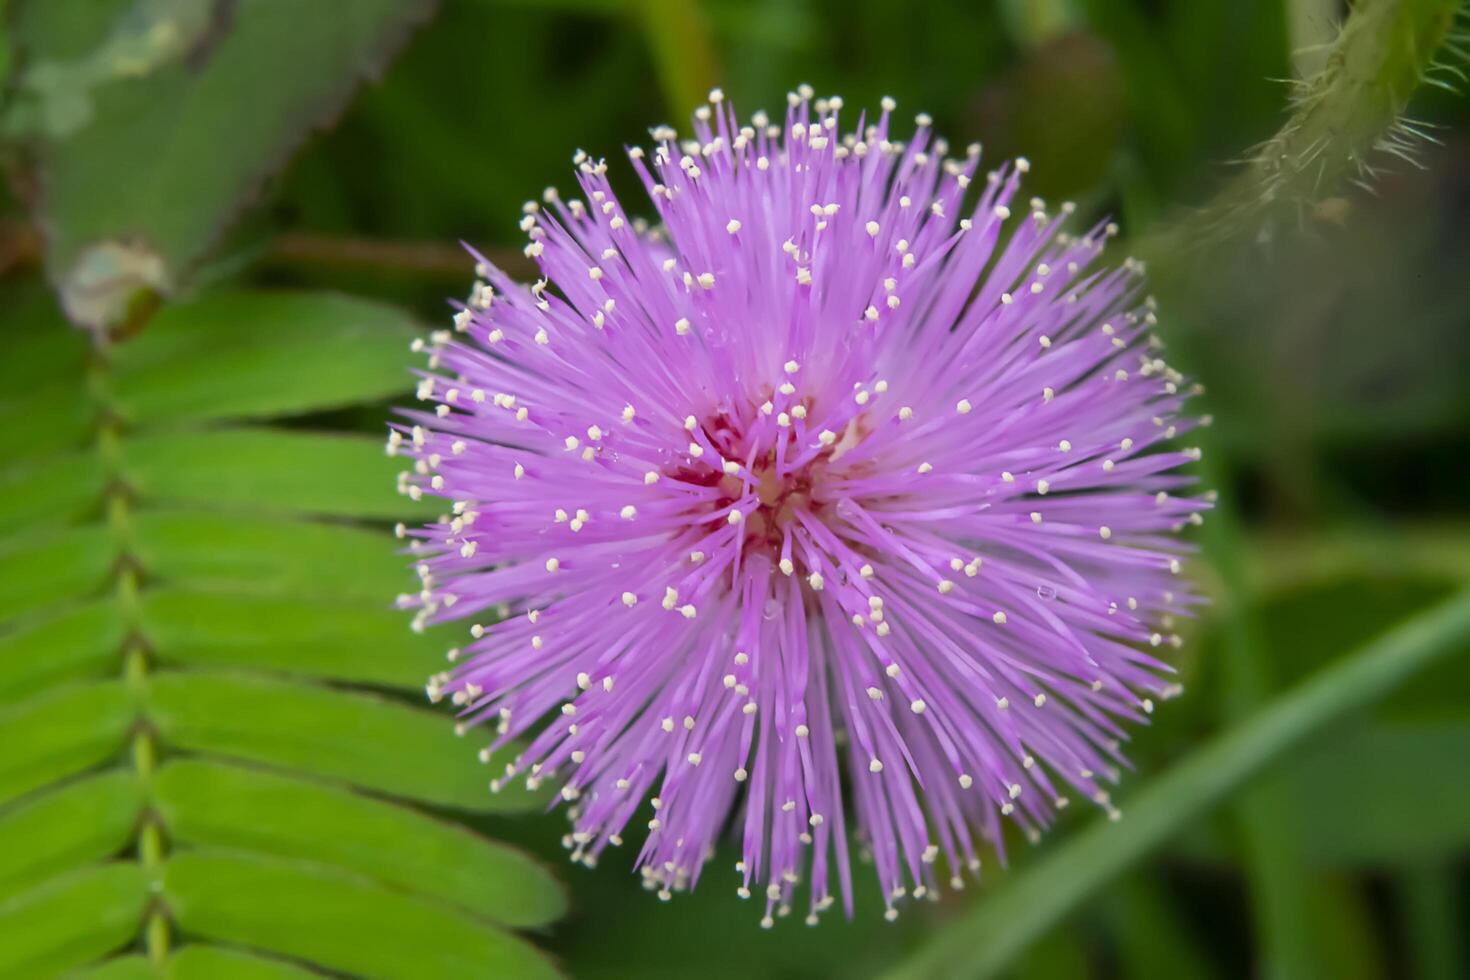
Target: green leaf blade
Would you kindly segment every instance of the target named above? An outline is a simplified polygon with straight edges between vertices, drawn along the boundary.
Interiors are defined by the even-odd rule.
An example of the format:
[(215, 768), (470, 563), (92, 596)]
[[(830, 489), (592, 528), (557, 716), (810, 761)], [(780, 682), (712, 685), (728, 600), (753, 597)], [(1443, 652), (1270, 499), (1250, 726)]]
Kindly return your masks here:
[(295, 965), (286, 961), (241, 950), (195, 943), (189, 943), (170, 955), (161, 969), (156, 969), (145, 955), (133, 955), (118, 957), (84, 970), (68, 973), (69, 980), (319, 980), (322, 974)]
[(261, 764), (438, 805), (481, 811), (517, 810), (536, 806), (544, 799), (513, 786), (493, 795), (486, 787), (496, 763), (480, 766), (471, 745), (454, 737), (446, 716), (374, 696), (240, 674), (164, 672), (150, 678), (149, 711), (165, 740), (181, 748)]
[(13, 704), (28, 696), (69, 681), (99, 680), (118, 671), (118, 651), (126, 633), (111, 601), (104, 600), (74, 609), (56, 617), (28, 624), (0, 635), (0, 703)]
[(131, 439), (127, 447), (127, 473), (144, 500), (259, 514), (295, 514), (388, 519), (423, 517), (437, 512), (428, 502), (416, 503), (396, 493), (397, 474), (403, 469), (402, 461), (385, 456), (381, 442), (367, 437), (258, 428), (239, 428), (200, 432), (154, 433)]
[(105, 484), (104, 476), (95, 456), (89, 453), (69, 453), (27, 463), (20, 463), (0, 470), (0, 537), (73, 522), (97, 507)]
[(121, 682), (115, 681), (73, 685), (40, 694), (0, 710), (0, 744), (7, 748), (0, 756), (0, 803), (84, 771), (118, 755), (138, 712), (131, 694)]
[(115, 559), (115, 549), (102, 527), (90, 525), (0, 542), (0, 627), (6, 625), (6, 620), (45, 612), (51, 606), (100, 592)]
[(133, 516), (136, 539), (134, 553), (149, 574), (165, 583), (183, 583), (193, 587), (265, 595), (283, 594), (307, 598), (364, 601), (384, 607), (396, 593), (414, 582), (406, 557), (395, 554), (388, 534), (377, 530), (279, 517), (259, 517), (188, 510), (144, 510)]
[(257, 597), (159, 588), (144, 593), (142, 608), (149, 636), (162, 663), (195, 667), (257, 670), (420, 691), (428, 675), (443, 664), (446, 645), (438, 635), (412, 633), (403, 614), (385, 606), (276, 597)]
[(160, 312), (138, 338), (117, 348), (114, 392), (120, 413), (132, 423), (142, 425), (285, 416), (383, 398), (409, 389), (412, 379), (407, 367), (409, 342), (420, 333), (409, 316), (394, 307), (332, 293), (219, 292)]
[(311, 980), (321, 975), (294, 965), (288, 962), (240, 950), (191, 943), (174, 954), (169, 959), (170, 980)]
[(49, 976), (91, 962), (129, 943), (136, 933), (149, 897), (148, 875), (137, 864), (117, 863), (87, 868), (0, 903), (0, 975), (19, 977)]
[(558, 975), (543, 954), (521, 940), (443, 908), (381, 888), (364, 879), (306, 864), (197, 851), (175, 855), (165, 867), (164, 881), (169, 903), (181, 928), (188, 933), (227, 943), (269, 950), (347, 972), (385, 978), (414, 978), (426, 976), (478, 976), (548, 978)]
[(24, 842), (24, 846), (0, 848), (0, 901), (58, 874), (115, 855), (129, 840), (145, 800), (142, 785), (132, 773), (121, 770), (112, 770), (67, 784), (0, 813), (0, 841)]
[(168, 765), (157, 776), (156, 796), (172, 836), (185, 844), (254, 852), (333, 865), (431, 900), (452, 903), (469, 913), (510, 927), (539, 926), (556, 918), (565, 910), (565, 899), (555, 881), (532, 860), (513, 849), (396, 804), (284, 776), (199, 760), (181, 760)]

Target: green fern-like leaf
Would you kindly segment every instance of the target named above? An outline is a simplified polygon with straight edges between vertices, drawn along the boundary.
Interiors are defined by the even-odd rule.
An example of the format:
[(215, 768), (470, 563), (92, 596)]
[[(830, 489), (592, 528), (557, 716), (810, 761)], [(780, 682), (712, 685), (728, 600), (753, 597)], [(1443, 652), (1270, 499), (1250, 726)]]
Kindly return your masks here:
[(422, 680), (444, 661), (445, 637), (412, 633), (386, 602), (406, 576), (389, 534), (362, 522), (422, 516), (422, 507), (392, 493), (396, 468), (373, 438), (278, 422), (398, 393), (404, 389), (403, 352), (417, 331), (405, 316), (387, 307), (333, 295), (221, 293), (161, 313), (140, 336), (103, 354), (55, 320), (22, 327), (0, 372), (6, 416), (28, 438), (0, 473), (0, 812), (0, 976), (35, 976), (74, 971), (93, 977), (300, 977), (322, 970), (368, 976), (469, 975), (507, 977), (556, 975), (546, 956), (509, 930), (542, 925), (559, 916), (565, 902), (555, 881), (529, 858), (424, 808), (516, 811), (541, 802), (527, 792), (488, 793), (486, 773), (443, 716), (421, 705)]

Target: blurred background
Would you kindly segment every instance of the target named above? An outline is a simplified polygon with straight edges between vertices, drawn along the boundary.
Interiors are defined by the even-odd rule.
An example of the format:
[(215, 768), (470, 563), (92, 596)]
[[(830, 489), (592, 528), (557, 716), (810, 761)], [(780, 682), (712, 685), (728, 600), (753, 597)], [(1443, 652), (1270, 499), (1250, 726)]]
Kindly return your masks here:
[[(350, 952), (354, 929), (313, 919), (306, 938), (261, 910), (297, 893), (290, 866), (271, 884), (197, 861), (216, 852), (328, 863), (311, 839), (226, 833), (148, 788), (178, 760), (216, 760), (353, 786), (446, 828), (510, 843), (541, 860), (566, 896), (519, 918), (474, 903), (531, 901), (515, 890), (442, 899), (429, 884), (341, 858), (350, 872), (513, 928), (573, 977), (868, 977), (898, 963), (944, 923), (1098, 815), (1076, 807), (1038, 847), (1017, 840), (1007, 869), (987, 865), (982, 886), (883, 922), (865, 894), (855, 921), (759, 930), (720, 854), (699, 889), (666, 905), (642, 891), (623, 858), (590, 871), (563, 860), (561, 815), (486, 813), (471, 791), (427, 789), (354, 760), (316, 770), (262, 735), (182, 719), (162, 679), (280, 675), (426, 714), (413, 688), (443, 660), (444, 638), (403, 648), (406, 625), (384, 608), (413, 582), (385, 531), (403, 512), (377, 443), (393, 403), (404, 400), (413, 331), (448, 326), (446, 298), (465, 294), (473, 272), (457, 242), (471, 243), (524, 279), (519, 207), (551, 184), (570, 190), (574, 150), (610, 158), (619, 187), (634, 183), (620, 153), (658, 123), (681, 124), (714, 84), (743, 112), (778, 107), (798, 82), (867, 109), (892, 94), (903, 116), (925, 110), (956, 146), (978, 138), (992, 161), (1023, 153), (1033, 161), (1031, 192), (1122, 223), (1124, 244), (1151, 263), (1172, 358), (1206, 386), (1199, 410), (1213, 415), (1200, 476), (1221, 493), (1222, 511), (1195, 534), (1206, 554), (1195, 570), (1214, 599), (1177, 657), (1184, 693), (1135, 736), (1119, 800), (1232, 722), (1470, 579), (1470, 99), (1424, 85), (1408, 109), (1428, 137), (1409, 153), (1380, 152), (1371, 181), (1333, 181), (1281, 219), (1248, 214), (1221, 236), (1191, 216), (1249, 169), (1242, 161), (1287, 121), (1294, 80), (1322, 71), (1349, 5), (1333, 0), (1002, 0), (897, 4), (884, 0), (407, 0), (13, 0), (2, 4), (6, 187), (0, 212), (0, 411), (16, 450), (1, 462), (0, 749), (15, 779), (0, 778), (0, 850), (23, 852), (51, 813), (71, 813), (77, 827), (42, 865), (0, 865), (0, 974), (37, 977), (115, 957), (140, 977), (192, 943), (295, 969), (375, 975)], [(1311, 742), (1076, 910), (1009, 967), (1014, 977), (1470, 977), (1470, 657), (1454, 656)], [(164, 875), (162, 890), (109, 904), (66, 883), (127, 864)], [(142, 791), (67, 811), (56, 795), (101, 773), (137, 774)], [(97, 734), (106, 711), (64, 699), (129, 678), (129, 722)], [(288, 603), (341, 576), (340, 620)], [(475, 747), (452, 739), (396, 761), (406, 771)], [(260, 723), (283, 744), (317, 736), (265, 708)], [(396, 910), (402, 941), (437, 948), (445, 939)], [(355, 734), (370, 755), (395, 737), (367, 716)], [(233, 907), (203, 883), (211, 867), (252, 904)], [(341, 534), (316, 557), (290, 557), (312, 532)], [(421, 867), (455, 869), (453, 835)], [(354, 819), (323, 804), (323, 834)], [(317, 666), (311, 652), (337, 644), (341, 660)], [(403, 838), (387, 835), (361, 854), (396, 850)], [(110, 335), (109, 354), (90, 353), (90, 335)], [(416, 975), (385, 954), (382, 975)], [(270, 538), (275, 515), (302, 525)], [(221, 694), (220, 718), (247, 702)]]

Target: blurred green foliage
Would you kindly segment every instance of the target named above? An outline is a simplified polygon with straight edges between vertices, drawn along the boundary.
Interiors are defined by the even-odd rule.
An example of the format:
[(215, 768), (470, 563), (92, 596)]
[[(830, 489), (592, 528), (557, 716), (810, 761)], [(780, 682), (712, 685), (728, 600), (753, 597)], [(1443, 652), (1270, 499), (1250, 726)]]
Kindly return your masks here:
[[(540, 801), (488, 796), (473, 751), (409, 692), (441, 663), (445, 637), (410, 634), (387, 601), (413, 584), (385, 533), (389, 521), (424, 513), (396, 496), (376, 436), (408, 385), (406, 340), (446, 320), (445, 296), (464, 293), (471, 272), (457, 239), (526, 274), (515, 231), (522, 201), (571, 182), (574, 150), (615, 158), (659, 122), (679, 123), (714, 84), (743, 111), (778, 106), (798, 81), (870, 108), (885, 94), (933, 115), (952, 141), (1032, 158), (1035, 194), (1076, 199), (1084, 216), (1115, 215), (1154, 271), (1164, 340), (1207, 388), (1207, 478), (1224, 504), (1199, 535), (1213, 598), (1177, 662), (1186, 693), (1136, 737), (1120, 802), (1153, 801), (1221, 745), (1213, 737), (1311, 678), (1342, 676), (1346, 656), (1470, 584), (1470, 286), (1470, 113), (1456, 92), (1422, 86), (1408, 109), (1425, 127), (1390, 128), (1436, 42), (1452, 32), (1428, 81), (1455, 84), (1465, 51), (1464, 8), (1451, 0), (1361, 0), (1355, 45), (1326, 48), (1350, 8), (1336, 0), (986, 0), (901, 4), (877, 0), (11, 0), (0, 3), (3, 156), (9, 178), (0, 216), (0, 413), (11, 441), (0, 467), (0, 974), (31, 976), (112, 959), (96, 976), (306, 976), (305, 963), (340, 973), (390, 976), (505, 975), (554, 969), (582, 977), (867, 977), (960, 949), (970, 924), (1042, 938), (999, 967), (1021, 977), (1470, 976), (1470, 664), (1464, 632), (1438, 638), (1445, 656), (1389, 696), (1340, 718), (1225, 806), (1140, 844), (1086, 830), (1097, 815), (1073, 811), (1037, 850), (1017, 840), (1010, 869), (987, 868), (985, 887), (881, 923), (863, 893), (856, 920), (760, 931), (719, 854), (696, 892), (664, 907), (616, 864), (558, 871), (569, 901), (539, 862), (559, 860), (563, 821), (489, 813)], [(1106, 857), (1115, 838), (1142, 853), (1029, 920), (1024, 895), (1089, 846)], [(1363, 188), (1326, 171), (1269, 201), (1272, 146), (1311, 162), (1320, 123), (1342, 140), (1335, 171), (1375, 170)], [(113, 342), (102, 355), (66, 325), (62, 313)], [(950, 961), (963, 974), (987, 962), (979, 952)]]

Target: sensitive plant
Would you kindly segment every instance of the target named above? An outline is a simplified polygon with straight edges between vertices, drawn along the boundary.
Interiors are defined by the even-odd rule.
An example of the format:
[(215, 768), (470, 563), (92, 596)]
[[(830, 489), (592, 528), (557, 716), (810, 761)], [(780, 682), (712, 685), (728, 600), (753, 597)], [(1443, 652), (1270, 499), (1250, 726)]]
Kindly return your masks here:
[(736, 887), (763, 898), (765, 926), (804, 899), (809, 923), (839, 899), (852, 912), (852, 848), (875, 868), (891, 919), (903, 897), (923, 898), (979, 869), (984, 844), (1001, 852), (1007, 822), (1033, 838), (1076, 796), (1116, 814), (1106, 787), (1118, 778), (1126, 729), (1178, 689), (1157, 648), (1180, 644), (1173, 623), (1197, 601), (1179, 572), (1188, 548), (1177, 536), (1206, 506), (1176, 469), (1198, 455), (1175, 441), (1195, 423), (1181, 414), (1190, 386), (1163, 360), (1139, 263), (1100, 261), (1114, 225), (1068, 230), (1072, 207), (1021, 198), (1024, 158), (982, 174), (978, 144), (953, 156), (922, 114), (907, 141), (894, 132), (893, 101), (844, 134), (840, 99), (814, 100), (803, 86), (778, 122), (759, 112), (744, 126), (718, 90), (696, 113), (691, 141), (659, 127), (653, 150), (627, 153), (659, 220), (650, 226), (623, 207), (603, 161), (576, 154), (580, 200), (548, 190), (520, 222), (542, 278), (524, 288), (477, 253), (479, 279), (448, 329), (430, 339), (415, 409), (390, 431), (389, 451), (413, 459), (400, 484), (409, 497), (443, 497), (450, 513), (407, 536), (422, 588), (399, 599), (418, 625), (468, 619), (469, 637), (427, 689), (458, 707), (461, 730), (493, 733), (481, 756), (518, 741), (525, 747), (489, 784), (555, 785), (574, 825), (566, 841), (575, 859), (592, 866), (635, 825), (646, 830), (634, 861), (662, 899), (696, 883), (731, 817), (742, 846)]

